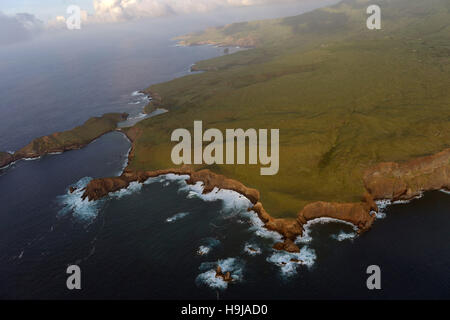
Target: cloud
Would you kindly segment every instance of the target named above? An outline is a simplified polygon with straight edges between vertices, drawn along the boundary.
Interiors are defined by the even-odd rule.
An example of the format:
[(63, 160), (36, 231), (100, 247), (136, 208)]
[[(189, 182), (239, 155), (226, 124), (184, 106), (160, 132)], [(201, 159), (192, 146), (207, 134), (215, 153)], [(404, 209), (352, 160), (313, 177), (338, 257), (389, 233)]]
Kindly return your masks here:
[[(48, 21), (47, 24), (47, 28), (51, 30), (63, 29), (67, 29), (66, 17), (64, 16), (56, 16), (55, 18)], [(88, 17), (93, 17), (88, 15), (87, 11), (83, 10), (80, 10), (80, 18), (82, 23), (88, 22)], [(93, 19), (89, 22), (95, 22), (95, 19)]]
[(137, 18), (152, 17), (201, 12), (205, 12), (224, 7), (248, 6), (287, 2), (293, 2), (296, 0), (93, 0), (93, 4), (95, 13), (91, 19), (97, 22), (105, 22), (124, 21)]
[(36, 18), (34, 15), (26, 13), (21, 13), (11, 16), (0, 12), (0, 45), (6, 45), (31, 39), (34, 36), (39, 33), (44, 29), (44, 25), (42, 21)]

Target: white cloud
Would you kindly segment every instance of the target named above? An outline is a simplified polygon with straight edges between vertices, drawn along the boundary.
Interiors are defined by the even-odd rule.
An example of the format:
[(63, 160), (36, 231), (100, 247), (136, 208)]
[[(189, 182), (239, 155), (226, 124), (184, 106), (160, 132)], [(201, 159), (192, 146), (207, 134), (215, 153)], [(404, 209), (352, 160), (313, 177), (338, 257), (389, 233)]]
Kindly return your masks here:
[(44, 26), (43, 22), (36, 18), (34, 15), (26, 13), (19, 13), (15, 15), (6, 15), (0, 12), (0, 45), (5, 45), (14, 43), (30, 39), (34, 36), (39, 33), (43, 30)]
[(93, 0), (93, 4), (95, 12), (91, 19), (97, 22), (109, 22), (129, 20), (137, 18), (148, 17), (156, 17), (168, 15), (201, 12), (205, 12), (223, 7), (238, 6), (249, 6), (273, 3), (292, 2), (296, 0)]
[[(66, 29), (67, 27), (66, 21), (66, 17), (62, 16), (57, 16), (53, 19), (48, 21), (47, 24), (47, 28), (52, 29)], [(81, 22), (88, 22), (89, 16), (87, 12), (88, 11), (82, 10), (80, 11), (81, 17)]]

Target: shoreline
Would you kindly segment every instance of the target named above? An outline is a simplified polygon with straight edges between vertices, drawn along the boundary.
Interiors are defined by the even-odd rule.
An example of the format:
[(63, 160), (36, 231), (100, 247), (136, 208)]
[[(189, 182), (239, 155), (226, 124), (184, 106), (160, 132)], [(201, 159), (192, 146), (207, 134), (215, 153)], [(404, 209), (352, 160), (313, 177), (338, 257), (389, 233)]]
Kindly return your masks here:
[[(397, 201), (409, 201), (428, 191), (440, 190), (448, 193), (450, 189), (450, 148), (435, 154), (410, 160), (402, 163), (391, 162), (379, 163), (367, 169), (362, 177), (366, 191), (361, 197), (361, 202), (343, 203), (322, 201), (312, 202), (299, 211), (296, 218), (274, 218), (264, 209), (259, 190), (245, 186), (241, 182), (213, 172), (208, 169), (196, 170), (189, 166), (149, 171), (134, 171), (128, 168), (133, 159), (136, 146), (135, 141), (142, 135), (143, 130), (137, 126), (125, 127), (119, 127), (117, 123), (127, 120), (128, 114), (122, 113), (115, 123), (115, 128), (111, 128), (82, 143), (74, 143), (41, 150), (30, 154), (25, 152), (30, 146), (34, 147), (37, 141), (48, 139), (61, 133), (55, 133), (51, 135), (35, 139), (28, 145), (13, 154), (3, 152), (10, 161), (0, 168), (4, 169), (21, 160), (34, 160), (48, 154), (59, 154), (67, 151), (81, 149), (105, 134), (114, 131), (122, 133), (131, 143), (126, 162), (119, 176), (114, 177), (93, 179), (83, 190), (82, 200), (95, 201), (102, 199), (110, 193), (125, 189), (133, 182), (143, 183), (150, 178), (170, 174), (190, 176), (186, 183), (192, 185), (201, 182), (204, 188), (203, 193), (208, 194), (215, 189), (235, 191), (248, 199), (253, 205), (247, 209), (255, 212), (267, 230), (276, 232), (282, 236), (283, 241), (275, 243), (273, 249), (291, 252), (301, 252), (297, 240), (307, 234), (306, 229), (311, 222), (320, 219), (330, 219), (353, 225), (356, 233), (361, 234), (369, 230), (376, 219), (379, 212), (379, 208), (376, 202), (381, 201), (391, 204)], [(158, 93), (148, 90), (136, 91), (147, 96), (150, 100), (148, 105), (144, 109), (150, 107), (157, 108), (162, 106), (162, 98)], [(83, 125), (63, 133), (81, 128), (92, 119), (101, 119), (110, 114), (106, 114), (99, 118), (91, 118)]]
[[(341, 203), (321, 201), (308, 204), (298, 213), (296, 219), (282, 218), (274, 218), (265, 210), (260, 197), (260, 192), (256, 189), (247, 187), (241, 182), (213, 172), (208, 169), (204, 169), (196, 171), (189, 166), (149, 171), (133, 171), (128, 168), (134, 156), (135, 142), (142, 133), (142, 129), (132, 127), (127, 130), (117, 130), (124, 133), (131, 142), (127, 165), (119, 177), (93, 179), (83, 190), (82, 200), (96, 201), (106, 197), (109, 193), (118, 191), (126, 188), (133, 182), (143, 183), (150, 178), (170, 174), (190, 176), (185, 182), (191, 186), (200, 181), (203, 185), (203, 194), (208, 194), (215, 189), (235, 191), (248, 199), (253, 205), (247, 209), (256, 213), (266, 229), (279, 233), (283, 238), (283, 242), (277, 242), (272, 248), (289, 252), (299, 252), (300, 248), (296, 243), (297, 239), (305, 234), (305, 226), (317, 219), (332, 219), (353, 225), (358, 235), (370, 230), (380, 210), (376, 201), (386, 201), (392, 203), (399, 201), (411, 201), (427, 191), (445, 191), (450, 190), (450, 148), (433, 155), (414, 159), (403, 163), (380, 163), (368, 169), (363, 177), (366, 191), (362, 196), (360, 202), (350, 203)], [(431, 173), (433, 177), (441, 177), (441, 179), (424, 181), (422, 177)], [(416, 180), (420, 180), (423, 184), (417, 184)]]
[[(56, 132), (52, 134), (34, 139), (28, 144), (12, 154), (4, 152), (0, 152), (0, 170), (5, 169), (17, 162), (21, 160), (35, 160), (47, 155), (56, 155), (68, 151), (81, 149), (106, 134), (118, 130), (118, 124), (123, 121), (127, 120), (129, 116), (127, 113), (108, 113), (98, 117), (90, 117), (84, 124), (69, 130), (61, 132)], [(93, 136), (81, 136), (90, 129), (98, 132), (93, 132)], [(68, 140), (67, 144), (64, 139)]]

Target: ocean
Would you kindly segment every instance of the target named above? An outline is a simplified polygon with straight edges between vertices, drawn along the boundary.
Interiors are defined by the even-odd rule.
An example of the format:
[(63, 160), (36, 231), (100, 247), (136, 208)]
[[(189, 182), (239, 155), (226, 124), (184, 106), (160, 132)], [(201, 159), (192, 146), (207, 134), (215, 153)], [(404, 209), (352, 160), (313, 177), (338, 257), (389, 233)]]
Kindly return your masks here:
[[(188, 186), (183, 177), (165, 176), (131, 186), (96, 203), (82, 202), (80, 190), (70, 195), (69, 186), (83, 187), (92, 178), (119, 175), (125, 166), (130, 143), (122, 134), (113, 131), (82, 149), (29, 161), (20, 161), (0, 172), (0, 298), (7, 299), (386, 299), (421, 299), (450, 298), (450, 278), (447, 273), (450, 262), (450, 196), (443, 192), (432, 192), (408, 203), (396, 204), (386, 207), (370, 231), (358, 237), (350, 225), (334, 222), (312, 224), (300, 242), (301, 251), (298, 255), (274, 251), (271, 246), (280, 236), (264, 229), (256, 214), (247, 211), (248, 200), (233, 192), (224, 190), (203, 196), (201, 185)], [(0, 49), (0, 150), (15, 151), (36, 137), (71, 128), (106, 112), (127, 112), (137, 120), (147, 100), (138, 91), (152, 84), (188, 74), (191, 65), (197, 61), (225, 54), (223, 48), (207, 46), (185, 48), (176, 46), (171, 37), (221, 22), (189, 18), (189, 31), (183, 19), (174, 17), (169, 20), (156, 20), (152, 26), (143, 23), (108, 26), (80, 34), (61, 34)], [(73, 264), (80, 266), (82, 273), (82, 290), (69, 291), (66, 286), (66, 267)], [(380, 265), (382, 290), (368, 291), (366, 268), (371, 265)], [(232, 274), (234, 281), (228, 284), (214, 276), (217, 264)]]

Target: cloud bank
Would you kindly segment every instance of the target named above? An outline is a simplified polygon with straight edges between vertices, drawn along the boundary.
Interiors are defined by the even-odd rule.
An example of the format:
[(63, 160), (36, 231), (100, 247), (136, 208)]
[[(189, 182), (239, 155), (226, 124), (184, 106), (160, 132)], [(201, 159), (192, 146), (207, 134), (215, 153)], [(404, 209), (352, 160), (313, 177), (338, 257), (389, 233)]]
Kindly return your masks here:
[(31, 14), (25, 13), (20, 13), (12, 16), (6, 15), (0, 11), (0, 45), (6, 45), (31, 39), (32, 37), (41, 32), (44, 28), (44, 23)]
[(151, 17), (156, 17), (190, 13), (205, 12), (225, 7), (251, 6), (255, 5), (274, 4), (281, 3), (294, 2), (297, 0), (93, 0), (93, 4), (95, 13), (91, 18), (97, 22), (110, 22), (131, 20), (136, 18)]

